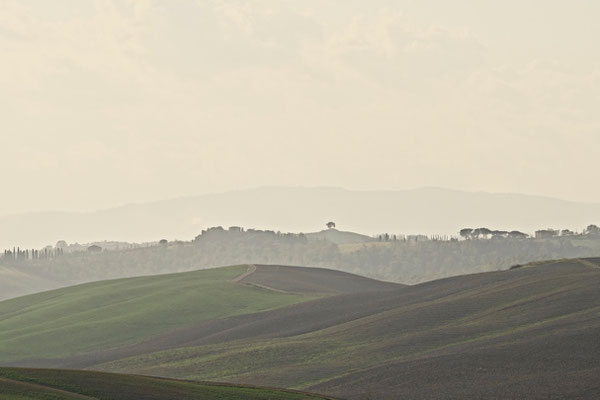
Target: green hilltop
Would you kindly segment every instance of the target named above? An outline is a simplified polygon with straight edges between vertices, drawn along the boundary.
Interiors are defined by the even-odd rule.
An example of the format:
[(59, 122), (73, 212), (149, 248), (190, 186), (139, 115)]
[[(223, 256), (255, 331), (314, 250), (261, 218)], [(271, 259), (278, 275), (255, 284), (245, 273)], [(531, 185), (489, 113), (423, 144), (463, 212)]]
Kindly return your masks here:
[(50, 291), (6, 301), (0, 303), (0, 364), (25, 358), (46, 358), (72, 356), (136, 343), (178, 327), (195, 324), (205, 321), (268, 310), (310, 300), (311, 296), (272, 291), (250, 286), (237, 284), (231, 280), (247, 271), (247, 266), (231, 267), (165, 275), (104, 281)]
[(212, 321), (217, 321), (238, 316), (251, 315), (349, 291), (358, 291), (401, 286), (377, 281), (341, 272), (312, 268), (300, 268), (260, 266), (243, 265), (181, 273), (95, 282), (36, 294), (0, 302), (0, 364), (30, 361), (36, 366), (39, 360), (83, 356), (143, 343), (174, 331)]

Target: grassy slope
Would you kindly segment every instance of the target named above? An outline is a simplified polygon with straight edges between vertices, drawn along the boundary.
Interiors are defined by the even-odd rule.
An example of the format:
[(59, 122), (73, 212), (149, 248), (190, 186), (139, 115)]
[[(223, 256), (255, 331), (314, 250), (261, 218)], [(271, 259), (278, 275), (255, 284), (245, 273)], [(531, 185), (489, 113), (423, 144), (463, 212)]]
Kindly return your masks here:
[(224, 268), (158, 276), (124, 279), (87, 284), (23, 297), (6, 301), (0, 303), (0, 364), (28, 358), (60, 357), (78, 354), (135, 343), (165, 332), (199, 322), (276, 308), (308, 300), (308, 296), (274, 292), (255, 287), (233, 284), (230, 280), (246, 271), (246, 266)]
[(375, 239), (365, 235), (360, 234), (353, 232), (344, 231), (340, 231), (336, 229), (329, 229), (318, 232), (310, 233), (305, 234), (309, 239), (318, 240), (326, 240), (339, 245), (348, 244), (358, 244), (367, 243), (375, 241)]
[(6, 299), (38, 292), (52, 288), (60, 287), (61, 283), (46, 274), (34, 274), (30, 272), (26, 272), (21, 268), (4, 266), (0, 265), (0, 301)]
[[(378, 290), (388, 291), (402, 286), (373, 280), (341, 272), (315, 268), (264, 266), (238, 266), (175, 274), (105, 281), (76, 286), (0, 302), (0, 365), (43, 366), (77, 368), (129, 355), (142, 354), (157, 350), (179, 346), (228, 331), (235, 335), (275, 332), (271, 317), (291, 305), (309, 302), (313, 299), (326, 298), (342, 293), (354, 293)], [(235, 330), (241, 324), (251, 328), (252, 332)], [(332, 320), (328, 312), (319, 321)], [(254, 322), (262, 323), (257, 329)]]
[[(498, 396), (512, 388), (516, 397), (547, 397), (549, 393), (577, 394), (584, 390), (594, 390), (590, 378), (600, 372), (600, 342), (594, 339), (600, 336), (600, 270), (588, 261), (564, 261), (509, 271), (465, 276), (432, 282), (382, 294), (379, 303), (363, 296), (344, 296), (344, 303), (351, 307), (371, 309), (371, 313), (302, 334), (285, 337), (256, 337), (163, 351), (124, 359), (93, 367), (107, 370), (135, 372), (193, 379), (205, 379), (300, 388), (352, 398), (420, 395), (425, 398), (447, 393), (449, 397), (477, 393), (481, 396)], [(318, 303), (329, 304), (336, 298), (315, 301), (309, 305), (318, 310)], [(309, 312), (296, 320), (301, 325), (312, 318)]]
[(245, 399), (252, 400), (277, 400), (326, 399), (322, 396), (264, 388), (232, 386), (207, 383), (198, 383), (139, 376), (110, 374), (84, 371), (0, 368), (0, 400), (63, 400), (88, 399), (121, 400), (139, 399), (152, 400), (191, 399), (213, 400)]

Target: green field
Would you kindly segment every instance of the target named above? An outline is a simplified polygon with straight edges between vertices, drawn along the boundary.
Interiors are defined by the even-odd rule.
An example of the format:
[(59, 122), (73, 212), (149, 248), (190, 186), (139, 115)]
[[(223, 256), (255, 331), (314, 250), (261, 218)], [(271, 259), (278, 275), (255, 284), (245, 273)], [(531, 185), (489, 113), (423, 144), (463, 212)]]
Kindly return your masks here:
[(199, 383), (141, 376), (112, 374), (86, 371), (0, 368), (0, 400), (73, 400), (77, 399), (126, 400), (138, 399), (151, 400), (236, 400), (240, 399), (255, 400), (322, 400), (327, 398), (312, 394), (265, 388), (236, 386), (208, 383)]
[(245, 272), (248, 266), (232, 267), (166, 275), (105, 281), (56, 290), (0, 302), (0, 363), (5, 364), (15, 360), (65, 357), (137, 343), (171, 330), (209, 320), (273, 309), (309, 300), (313, 297), (297, 294), (283, 293), (232, 283), (231, 280)]

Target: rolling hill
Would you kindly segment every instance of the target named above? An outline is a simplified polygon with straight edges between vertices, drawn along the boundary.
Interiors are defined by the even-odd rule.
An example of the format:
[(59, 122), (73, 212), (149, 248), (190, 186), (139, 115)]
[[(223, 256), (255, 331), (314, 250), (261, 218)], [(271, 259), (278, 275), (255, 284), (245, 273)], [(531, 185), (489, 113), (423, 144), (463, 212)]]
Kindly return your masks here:
[(148, 400), (235, 400), (239, 399), (256, 400), (324, 400), (332, 398), (307, 393), (247, 386), (236, 386), (224, 384), (188, 382), (169, 379), (84, 371), (7, 368), (0, 368), (0, 399), (5, 400), (82, 400), (86, 399), (121, 400), (141, 399)]
[(341, 229), (372, 234), (385, 232), (411, 234), (423, 233), (434, 234), (455, 234), (463, 227), (487, 226), (491, 228), (529, 232), (550, 226), (580, 230), (591, 223), (598, 223), (600, 219), (600, 204), (571, 202), (546, 197), (515, 194), (468, 192), (436, 188), (426, 188), (396, 191), (355, 191), (336, 188), (265, 187), (259, 188), (130, 205), (92, 212), (44, 212), (4, 216), (0, 216), (0, 249), (16, 247), (37, 248), (62, 240), (87, 243), (109, 239), (128, 242), (151, 242), (164, 238), (190, 240), (207, 227), (232, 225), (261, 229), (278, 229), (291, 232), (312, 232), (330, 220), (336, 222)]
[[(387, 290), (402, 286), (376, 281), (342, 272), (320, 269), (246, 265), (174, 274), (104, 281), (45, 292), (0, 302), (0, 364), (28, 361), (32, 365), (43, 365), (46, 359), (90, 357), (97, 358), (115, 349), (130, 348), (148, 341), (156, 340), (166, 334), (231, 319), (240, 318), (319, 298), (346, 293), (358, 293), (362, 291)], [(287, 282), (284, 276), (292, 277), (294, 283)]]
[(375, 242), (375, 239), (371, 237), (353, 232), (343, 231), (338, 230), (334, 228), (323, 230), (323, 231), (311, 233), (307, 233), (306, 235), (309, 239), (322, 240), (326, 240), (333, 243), (340, 245), (351, 244), (359, 244), (371, 242)]
[(0, 265), (0, 300), (2, 300), (39, 292), (63, 286), (68, 282), (39, 270), (35, 271), (30, 269)]
[[(407, 287), (362, 280), (352, 275), (334, 276), (340, 272), (264, 266), (257, 266), (257, 272), (240, 267), (212, 270), (211, 274), (227, 274), (229, 280), (241, 277), (235, 284), (228, 281), (228, 290), (250, 290), (265, 303), (265, 295), (271, 300), (266, 308), (234, 312), (235, 304), (220, 314), (183, 323), (174, 323), (167, 329), (156, 329), (152, 324), (177, 312), (177, 307), (138, 321), (136, 329), (144, 339), (134, 341), (115, 326), (94, 336), (95, 317), (92, 311), (110, 306), (110, 299), (96, 299), (93, 305), (82, 301), (69, 320), (84, 320), (95, 346), (76, 353), (50, 329), (39, 330), (53, 318), (53, 313), (28, 317), (28, 310), (52, 310), (63, 302), (62, 290), (0, 303), (0, 325), (2, 352), (3, 364), (78, 368), (196, 380), (283, 387), (351, 399), (386, 398), (566, 398), (587, 398), (600, 396), (600, 340), (600, 259), (574, 259), (532, 264), (510, 270), (454, 277)], [(160, 292), (149, 290), (143, 293), (154, 305), (166, 300)], [(59, 351), (35, 349), (35, 342), (43, 342), (51, 349), (56, 341)], [(125, 293), (135, 280), (116, 280)], [(171, 293), (180, 292), (176, 286), (190, 280), (188, 276), (172, 286)], [(41, 350), (44, 359), (33, 360), (31, 356)], [(290, 296), (284, 305), (278, 296)], [(32, 342), (26, 332), (36, 331)]]

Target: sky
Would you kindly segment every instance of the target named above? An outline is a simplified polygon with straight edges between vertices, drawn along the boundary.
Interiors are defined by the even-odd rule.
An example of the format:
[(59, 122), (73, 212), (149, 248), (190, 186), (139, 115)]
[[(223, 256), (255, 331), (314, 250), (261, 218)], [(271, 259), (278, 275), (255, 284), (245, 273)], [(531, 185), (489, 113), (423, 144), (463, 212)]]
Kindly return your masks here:
[(464, 190), (537, 194), (579, 201), (600, 202), (599, 168), (600, 128), (600, 2), (593, 0), (554, 1), (550, 0), (417, 0), (263, 0), (249, 1), (207, 0), (137, 1), (97, 0), (0, 0), (0, 176), (4, 190), (0, 191), (0, 215), (43, 210), (85, 211), (131, 203), (262, 186), (333, 186), (359, 190), (396, 189), (437, 186)]

